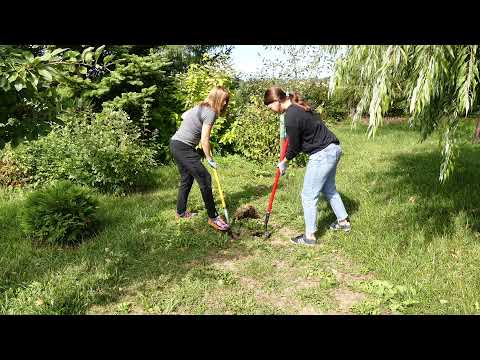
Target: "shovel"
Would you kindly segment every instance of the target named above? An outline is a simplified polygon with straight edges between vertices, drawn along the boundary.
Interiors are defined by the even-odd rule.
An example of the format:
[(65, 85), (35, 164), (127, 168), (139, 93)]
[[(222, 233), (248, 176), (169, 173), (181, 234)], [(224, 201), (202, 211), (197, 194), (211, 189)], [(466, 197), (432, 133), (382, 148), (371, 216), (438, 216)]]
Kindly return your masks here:
[(227, 209), (225, 201), (224, 196), (220, 183), (218, 175), (217, 170), (212, 168), (217, 186), (220, 195), (222, 206), (223, 206), (225, 218), (227, 223), (230, 223)]
[[(272, 191), (270, 195), (269, 201), (266, 212), (264, 224), (265, 229), (264, 236), (265, 238), (269, 238), (271, 235), (267, 228), (270, 215), (272, 211), (272, 207), (276, 192), (276, 191), (281, 173), (280, 174), (280, 169), (277, 167), (275, 180), (273, 186)], [(286, 152), (288, 147), (288, 138), (286, 138), (282, 145), (282, 147), (280, 157), (280, 161), (282, 161), (285, 157)]]

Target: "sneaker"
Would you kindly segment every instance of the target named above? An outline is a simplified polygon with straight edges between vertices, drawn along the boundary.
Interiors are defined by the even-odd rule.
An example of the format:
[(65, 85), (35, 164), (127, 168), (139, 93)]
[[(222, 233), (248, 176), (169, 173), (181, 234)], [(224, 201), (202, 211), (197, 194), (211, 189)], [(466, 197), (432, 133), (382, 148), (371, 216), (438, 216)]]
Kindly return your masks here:
[(197, 213), (193, 213), (189, 211), (186, 211), (182, 214), (178, 214), (177, 212), (175, 216), (178, 221), (181, 218), (189, 219), (199, 214)]
[(335, 222), (330, 225), (330, 229), (335, 230), (342, 230), (346, 232), (350, 231), (351, 229), (351, 225), (348, 221), (348, 223), (344, 225), (342, 225), (337, 222), (339, 221)]
[(316, 242), (317, 241), (308, 239), (303, 235), (305, 234), (303, 234), (296, 237), (290, 239), (291, 242), (296, 244), (300, 244), (312, 246), (316, 244)]
[(222, 216), (218, 216), (215, 218), (209, 218), (207, 223), (216, 229), (222, 231), (226, 231), (229, 229), (229, 225), (220, 217)]

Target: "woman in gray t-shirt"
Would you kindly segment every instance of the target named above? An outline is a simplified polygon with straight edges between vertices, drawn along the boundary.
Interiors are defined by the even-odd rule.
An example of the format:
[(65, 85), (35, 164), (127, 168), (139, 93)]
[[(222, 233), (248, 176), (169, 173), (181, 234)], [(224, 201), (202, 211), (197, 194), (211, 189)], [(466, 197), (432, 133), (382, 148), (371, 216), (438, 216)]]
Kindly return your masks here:
[(208, 163), (212, 168), (217, 169), (217, 165), (210, 154), (210, 134), (216, 118), (225, 111), (229, 100), (229, 93), (224, 87), (216, 86), (210, 92), (208, 96), (203, 102), (182, 114), (182, 122), (178, 130), (172, 137), (170, 143), (172, 154), (180, 173), (181, 179), (177, 200), (177, 207), (176, 218), (189, 218), (197, 214), (190, 212), (186, 210), (188, 197), (190, 191), (195, 179), (198, 183), (208, 214), (208, 223), (216, 229), (223, 231), (228, 230), (229, 226), (216, 211), (212, 190), (211, 177), (207, 169), (203, 166), (200, 156), (195, 149), (200, 142)]

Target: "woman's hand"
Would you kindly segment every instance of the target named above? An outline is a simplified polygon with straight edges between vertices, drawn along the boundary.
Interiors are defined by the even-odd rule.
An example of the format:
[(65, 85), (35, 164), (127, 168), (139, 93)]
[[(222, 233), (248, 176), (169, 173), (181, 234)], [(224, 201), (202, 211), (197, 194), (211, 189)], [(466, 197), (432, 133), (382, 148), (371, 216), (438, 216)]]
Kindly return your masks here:
[(211, 159), (207, 159), (208, 164), (214, 169), (217, 169), (218, 167), (217, 163), (212, 159), (214, 158), (209, 158)]
[(283, 176), (285, 174), (288, 167), (288, 162), (285, 158), (284, 160), (280, 162), (277, 166), (280, 170), (281, 175)]

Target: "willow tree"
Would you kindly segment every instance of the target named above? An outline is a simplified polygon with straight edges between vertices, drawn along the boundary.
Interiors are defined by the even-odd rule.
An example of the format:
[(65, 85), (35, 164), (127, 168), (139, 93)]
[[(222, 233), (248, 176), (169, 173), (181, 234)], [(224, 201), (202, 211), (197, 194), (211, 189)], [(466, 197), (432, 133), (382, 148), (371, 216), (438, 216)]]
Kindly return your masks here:
[[(461, 120), (478, 109), (479, 76), (480, 56), (478, 45), (445, 45), (439, 46), (409, 45), (350, 46), (345, 56), (337, 61), (330, 85), (330, 95), (340, 86), (353, 86), (360, 89), (360, 98), (354, 117), (354, 122), (358, 121), (361, 115), (368, 110), (369, 116), (368, 136), (374, 138), (377, 128), (383, 123), (383, 116), (388, 110), (394, 97), (404, 97), (407, 101), (410, 126), (420, 130), (423, 141), (435, 131), (439, 131), (441, 135), (442, 160), (439, 177), (440, 181), (444, 182), (452, 172), (458, 153), (457, 139), (459, 135), (456, 131)], [(474, 134), (480, 135), (480, 121)]]

